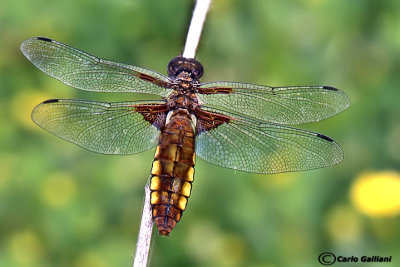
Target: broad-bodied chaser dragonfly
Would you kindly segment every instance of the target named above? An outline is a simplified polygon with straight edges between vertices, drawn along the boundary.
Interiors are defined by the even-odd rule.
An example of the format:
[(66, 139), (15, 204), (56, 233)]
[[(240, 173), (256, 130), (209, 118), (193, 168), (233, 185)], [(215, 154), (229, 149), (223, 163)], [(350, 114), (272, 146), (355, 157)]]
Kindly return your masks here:
[(198, 82), (203, 74), (203, 66), (194, 59), (178, 56), (170, 61), (167, 69), (168, 77), (147, 69), (101, 59), (48, 38), (38, 37), (25, 40), (21, 46), (22, 52), (34, 65), (47, 74), (77, 89), (98, 92), (120, 92), (143, 93), (161, 96), (163, 100), (153, 101), (102, 102), (66, 99), (51, 99), (39, 104), (32, 112), (32, 120), (41, 127), (56, 135), (91, 151), (107, 154), (134, 154), (156, 147), (151, 173), (151, 200), (153, 217), (161, 235), (168, 235), (181, 218), (191, 192), (194, 175), (195, 155), (212, 164), (241, 171), (264, 174), (307, 170), (335, 165), (343, 160), (342, 148), (330, 138), (321, 134), (285, 126), (318, 121), (337, 114), (349, 106), (349, 99), (341, 90), (326, 86), (308, 86), (274, 87), (244, 83), (220, 81), (203, 83)]

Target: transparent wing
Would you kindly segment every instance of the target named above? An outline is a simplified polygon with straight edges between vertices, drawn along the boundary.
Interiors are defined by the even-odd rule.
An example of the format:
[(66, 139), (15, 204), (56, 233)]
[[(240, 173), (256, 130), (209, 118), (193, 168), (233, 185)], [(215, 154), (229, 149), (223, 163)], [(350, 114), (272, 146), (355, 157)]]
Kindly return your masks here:
[[(106, 154), (132, 154), (141, 152), (147, 150), (156, 146), (159, 134), (159, 130), (145, 119), (141, 113), (135, 111), (135, 107), (144, 103), (138, 102), (130, 102), (110, 103), (90, 101), (61, 99), (59, 100), (55, 99), (46, 101), (38, 105), (32, 112), (32, 118), (34, 122), (46, 130), (66, 140), (76, 144), (91, 151)], [(151, 103), (157, 104), (164, 103), (160, 101), (155, 101)]]
[(342, 111), (348, 107), (350, 103), (348, 98), (345, 93), (335, 88), (323, 86), (304, 86), (282, 87), (271, 87), (259, 85), (234, 82), (229, 82), (220, 81), (200, 84), (198, 97), (204, 102), (206, 107), (214, 107), (269, 122), (284, 124), (299, 124), (322, 120), (338, 113)]
[(73, 87), (83, 90), (101, 92), (130, 92), (145, 93), (166, 96), (169, 90), (166, 87), (170, 80), (166, 77), (153, 71), (130, 65), (104, 60), (93, 56), (64, 44), (58, 42), (47, 38), (39, 37), (26, 40), (21, 44), (21, 49), (23, 53), (34, 65), (47, 74)]
[(343, 158), (343, 154), (338, 144), (328, 137), (320, 134), (299, 129), (278, 125), (271, 123), (262, 123), (225, 112), (219, 112), (225, 115), (233, 117), (233, 120), (208, 131), (201, 132), (196, 138), (196, 154), (201, 158), (213, 164), (224, 167), (242, 171), (265, 174), (296, 171), (306, 170), (330, 166), (341, 162)]

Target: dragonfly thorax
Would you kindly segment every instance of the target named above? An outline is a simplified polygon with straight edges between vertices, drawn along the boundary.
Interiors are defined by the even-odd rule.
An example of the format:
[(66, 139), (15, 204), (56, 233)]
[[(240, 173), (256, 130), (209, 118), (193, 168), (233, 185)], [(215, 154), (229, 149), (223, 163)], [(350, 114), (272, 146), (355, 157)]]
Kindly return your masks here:
[(196, 94), (190, 91), (179, 89), (170, 94), (167, 100), (167, 105), (170, 110), (181, 108), (187, 109), (188, 110), (192, 112), (193, 111), (199, 106), (198, 100)]

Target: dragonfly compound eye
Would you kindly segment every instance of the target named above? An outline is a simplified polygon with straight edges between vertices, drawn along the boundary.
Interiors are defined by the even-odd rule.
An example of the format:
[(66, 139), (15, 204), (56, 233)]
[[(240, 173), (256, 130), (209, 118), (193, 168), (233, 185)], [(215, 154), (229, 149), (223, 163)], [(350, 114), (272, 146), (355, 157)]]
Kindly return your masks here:
[(202, 64), (194, 59), (190, 58), (186, 58), (181, 56), (177, 56), (170, 61), (168, 65), (168, 74), (170, 78), (175, 79), (179, 74), (180, 73), (184, 71), (191, 74), (193, 80), (197, 81), (202, 77), (204, 70)]

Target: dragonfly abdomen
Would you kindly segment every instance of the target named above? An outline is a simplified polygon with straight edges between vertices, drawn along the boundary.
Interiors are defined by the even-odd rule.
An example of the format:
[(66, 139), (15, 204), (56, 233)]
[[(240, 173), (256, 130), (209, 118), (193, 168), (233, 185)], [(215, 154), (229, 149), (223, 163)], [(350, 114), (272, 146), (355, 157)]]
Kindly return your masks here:
[(194, 148), (194, 132), (193, 123), (189, 112), (185, 109), (173, 110), (171, 116), (161, 133), (159, 144), (156, 149), (151, 173), (152, 175), (150, 187), (151, 191), (152, 214), (159, 231), (160, 235), (168, 235), (180, 219), (186, 207), (191, 191), (194, 174), (195, 157)]

